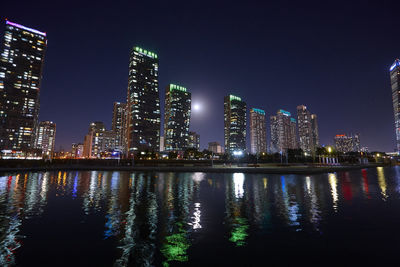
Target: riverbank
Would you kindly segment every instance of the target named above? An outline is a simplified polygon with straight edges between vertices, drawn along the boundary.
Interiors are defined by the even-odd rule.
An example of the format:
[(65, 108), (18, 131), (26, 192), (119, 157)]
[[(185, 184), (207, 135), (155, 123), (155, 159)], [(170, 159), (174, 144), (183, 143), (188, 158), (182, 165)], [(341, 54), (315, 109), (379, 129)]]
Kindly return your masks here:
[(367, 164), (363, 165), (349, 165), (327, 166), (294, 165), (283, 165), (279, 166), (275, 165), (254, 167), (228, 166), (221, 165), (213, 166), (120, 166), (88, 165), (59, 165), (43, 166), (17, 167), (0, 167), (0, 173), (13, 172), (40, 171), (89, 171), (93, 170), (102, 171), (118, 171), (141, 172), (196, 172), (219, 173), (234, 173), (238, 172), (243, 173), (268, 174), (313, 174), (334, 172), (345, 171), (383, 166), (388, 166), (381, 164)]

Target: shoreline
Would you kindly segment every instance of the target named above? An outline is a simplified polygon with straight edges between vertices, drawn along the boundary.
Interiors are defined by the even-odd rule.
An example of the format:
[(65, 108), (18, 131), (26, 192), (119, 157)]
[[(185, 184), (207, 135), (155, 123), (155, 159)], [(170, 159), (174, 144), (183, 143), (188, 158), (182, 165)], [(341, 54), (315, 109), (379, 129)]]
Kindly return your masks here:
[(376, 164), (367, 164), (365, 165), (351, 165), (329, 166), (282, 166), (260, 167), (222, 167), (200, 166), (181, 166), (177, 167), (171, 166), (137, 166), (133, 167), (129, 166), (109, 166), (67, 165), (44, 166), (20, 168), (13, 167), (7, 168), (0, 168), (0, 173), (13, 172), (31, 172), (54, 171), (118, 171), (141, 172), (195, 172), (218, 173), (236, 173), (238, 172), (243, 173), (266, 174), (310, 174), (329, 173), (333, 172), (355, 170), (360, 169), (390, 166), (392, 165)]

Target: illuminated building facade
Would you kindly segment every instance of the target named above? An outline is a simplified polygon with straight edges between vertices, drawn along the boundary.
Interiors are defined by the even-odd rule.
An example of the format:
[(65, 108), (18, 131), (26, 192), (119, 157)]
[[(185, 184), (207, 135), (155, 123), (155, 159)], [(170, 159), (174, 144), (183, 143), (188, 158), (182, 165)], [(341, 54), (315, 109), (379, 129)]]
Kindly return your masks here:
[(214, 153), (215, 154), (223, 154), (224, 152), (224, 148), (217, 142), (209, 142), (208, 145), (208, 150)]
[(164, 145), (165, 143), (164, 136), (160, 136), (160, 152), (166, 151), (165, 150), (165, 146)]
[(35, 148), (42, 150), (42, 157), (45, 158), (52, 158), (55, 148), (55, 146), (56, 124), (51, 121), (42, 121), (37, 128), (36, 138), (35, 143)]
[(115, 145), (116, 149), (122, 152), (124, 151), (125, 140), (126, 120), (126, 103), (114, 102), (113, 108), (112, 129), (115, 133)]
[(250, 111), (250, 134), (251, 152), (252, 154), (265, 153), (267, 152), (266, 127), (266, 120), (265, 111), (260, 109), (252, 108)]
[(296, 127), (296, 120), (293, 118), (291, 118), (291, 113), (280, 108), (275, 116), (270, 116), (271, 130), (271, 142), (270, 149), (271, 153), (283, 153), (287, 151), (287, 149), (294, 149), (298, 148), (297, 140)]
[(348, 134), (350, 135), (343, 134), (339, 134), (334, 137), (334, 142), (336, 150), (343, 153), (354, 152), (360, 152), (361, 150), (359, 134)]
[(182, 151), (186, 149), (189, 145), (189, 131), (191, 111), (191, 93), (187, 91), (185, 87), (173, 84), (170, 84), (166, 89), (165, 102), (164, 125), (164, 135), (165, 139), (164, 141), (165, 151)]
[(244, 152), (246, 149), (246, 118), (247, 114), (246, 109), (246, 102), (242, 101), (240, 97), (232, 95), (224, 96), (224, 143), (226, 152), (232, 154), (237, 151)]
[(297, 138), (297, 124), (296, 119), (292, 118), (290, 118), (288, 141), (289, 143), (289, 148), (292, 149), (297, 149), (299, 148)]
[(189, 132), (189, 143), (188, 147), (190, 148), (194, 148), (198, 150), (199, 152), (200, 148), (200, 135), (195, 132)]
[(0, 58), (0, 150), (15, 150), (27, 152), (34, 148), (35, 144), (40, 104), (39, 102), (42, 73), (47, 42), (46, 33), (41, 32), (6, 20), (3, 48)]
[(298, 127), (299, 139), (299, 145), (301, 149), (305, 152), (310, 154), (314, 152), (319, 143), (318, 131), (317, 116), (309, 111), (305, 105), (299, 105), (297, 108)]
[(315, 114), (311, 114), (311, 120), (312, 130), (313, 142), (316, 148), (317, 147), (320, 145), (319, 138), (319, 132), (318, 128), (317, 115)]
[(76, 159), (81, 158), (83, 157), (83, 153), (84, 145), (80, 143), (76, 144), (77, 143), (73, 143), (71, 149), (71, 158), (75, 158)]
[(94, 122), (90, 124), (88, 134), (85, 136), (84, 141), (83, 156), (86, 158), (100, 158), (107, 157), (106, 154), (112, 152), (116, 147), (116, 135), (114, 131), (108, 131), (105, 126), (103, 122)]
[(390, 70), (391, 86), (392, 92), (392, 96), (394, 115), (395, 123), (396, 143), (396, 147), (398, 152), (400, 152), (400, 100), (399, 96), (400, 92), (400, 60), (396, 59), (394, 63), (391, 65)]
[(159, 152), (160, 122), (160, 103), (158, 87), (158, 56), (154, 53), (138, 47), (134, 47), (131, 51), (130, 57), (127, 99), (127, 143), (126, 147), (129, 158), (136, 152), (146, 150)]

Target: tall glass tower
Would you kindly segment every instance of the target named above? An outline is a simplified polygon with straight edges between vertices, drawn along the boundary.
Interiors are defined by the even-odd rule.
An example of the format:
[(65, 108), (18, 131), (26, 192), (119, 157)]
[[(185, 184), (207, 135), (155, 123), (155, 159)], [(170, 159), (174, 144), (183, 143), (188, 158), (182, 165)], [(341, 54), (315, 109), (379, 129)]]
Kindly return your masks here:
[(189, 147), (189, 131), (191, 111), (191, 93), (186, 91), (188, 90), (185, 87), (173, 84), (170, 84), (166, 89), (165, 101), (165, 105), (164, 122), (165, 151), (182, 151)]
[(399, 96), (400, 92), (400, 60), (398, 59), (397, 58), (390, 68), (391, 85), (392, 91), (392, 97), (394, 113), (395, 124), (396, 142), (396, 147), (398, 152), (400, 152), (400, 100)]
[(130, 56), (128, 84), (127, 101), (127, 108), (128, 124), (127, 129), (127, 152), (130, 157), (135, 153), (139, 151), (152, 151), (159, 152), (160, 126), (160, 103), (158, 87), (158, 58), (156, 54), (139, 47), (133, 47)]
[(225, 151), (231, 154), (237, 153), (243, 153), (246, 149), (246, 115), (247, 111), (246, 102), (242, 101), (240, 97), (232, 95), (224, 96), (224, 135)]
[(35, 148), (35, 136), (37, 131), (40, 102), (40, 91), (45, 52), (47, 45), (46, 33), (11, 22), (6, 19), (6, 27), (4, 36), (3, 49), (0, 58), (0, 150), (13, 150), (25, 152)]

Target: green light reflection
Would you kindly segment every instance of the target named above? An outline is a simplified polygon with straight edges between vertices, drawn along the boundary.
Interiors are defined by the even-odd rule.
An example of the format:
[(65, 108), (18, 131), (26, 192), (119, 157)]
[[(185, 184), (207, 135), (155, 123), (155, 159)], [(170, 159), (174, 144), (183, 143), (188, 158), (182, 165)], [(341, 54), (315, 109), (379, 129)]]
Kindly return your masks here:
[(175, 233), (166, 237), (166, 242), (161, 249), (162, 254), (166, 257), (166, 261), (163, 262), (163, 266), (169, 266), (169, 261), (177, 261), (184, 262), (188, 261), (187, 249), (189, 248), (191, 244), (187, 239), (187, 232), (184, 228), (184, 224), (180, 222), (176, 223), (176, 225), (178, 228), (178, 233)]
[(247, 231), (249, 227), (249, 226), (247, 223), (247, 219), (245, 218), (237, 217), (239, 218), (235, 218), (234, 228), (233, 229), (229, 241), (236, 243), (236, 246), (243, 246), (246, 244), (245, 240), (248, 235)]

